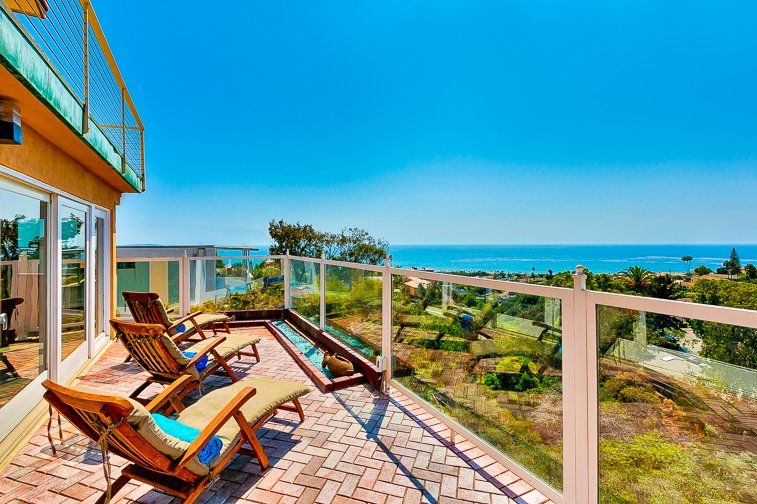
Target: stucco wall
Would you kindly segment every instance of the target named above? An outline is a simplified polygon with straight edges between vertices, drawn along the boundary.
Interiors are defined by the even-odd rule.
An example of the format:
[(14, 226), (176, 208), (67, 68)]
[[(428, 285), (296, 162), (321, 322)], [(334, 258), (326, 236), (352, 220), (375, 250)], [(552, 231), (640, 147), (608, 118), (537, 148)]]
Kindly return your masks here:
[(24, 129), (23, 144), (18, 146), (12, 145), (0, 145), (0, 164), (68, 193), (81, 198), (105, 208), (113, 210), (120, 201), (120, 192), (95, 175), (27, 125)]

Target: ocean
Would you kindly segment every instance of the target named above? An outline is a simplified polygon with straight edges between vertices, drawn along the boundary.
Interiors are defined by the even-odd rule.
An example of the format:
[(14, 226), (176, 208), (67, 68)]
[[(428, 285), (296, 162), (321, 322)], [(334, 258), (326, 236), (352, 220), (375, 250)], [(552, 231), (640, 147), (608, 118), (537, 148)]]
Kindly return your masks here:
[(681, 260), (682, 256), (688, 255), (693, 257), (691, 269), (702, 264), (716, 270), (729, 256), (731, 248), (735, 247), (740, 256), (742, 264), (757, 263), (757, 245), (640, 245), (395, 245), (390, 247), (394, 265), (404, 267), (420, 267), (443, 271), (477, 271), (531, 272), (533, 267), (537, 273), (545, 273), (549, 268), (556, 272), (574, 269), (579, 263), (594, 273), (615, 273), (631, 266), (640, 266), (656, 272), (686, 272), (686, 266)]
[[(681, 260), (682, 256), (688, 255), (694, 258), (690, 266), (692, 270), (697, 266), (704, 265), (716, 270), (729, 257), (731, 249), (735, 247), (740, 256), (742, 265), (752, 263), (757, 265), (757, 245), (670, 245), (648, 244), (626, 245), (391, 245), (390, 250), (394, 266), (425, 268), (441, 271), (501, 271), (511, 273), (521, 272), (530, 273), (532, 266), (537, 273), (546, 273), (549, 268), (556, 272), (574, 269), (579, 263), (594, 273), (616, 273), (631, 266), (640, 266), (656, 272), (686, 273), (686, 266)], [(258, 254), (268, 254), (268, 246), (261, 246)], [(228, 251), (222, 255), (236, 255), (240, 251)]]

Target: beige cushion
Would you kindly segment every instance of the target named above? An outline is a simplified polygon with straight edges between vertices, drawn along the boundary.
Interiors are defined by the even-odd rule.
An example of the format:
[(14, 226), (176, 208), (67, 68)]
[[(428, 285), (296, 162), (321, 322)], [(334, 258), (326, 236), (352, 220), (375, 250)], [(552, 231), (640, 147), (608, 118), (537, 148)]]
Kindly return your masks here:
[[(227, 359), (235, 355), (241, 350), (246, 347), (258, 343), (260, 338), (239, 334), (232, 333), (217, 337), (223, 337), (226, 339), (214, 349), (222, 358)], [(212, 337), (187, 347), (185, 351), (195, 352), (199, 352), (212, 343), (213, 339)], [(215, 360), (212, 354), (209, 354), (209, 360), (206, 369), (212, 368)]]
[[(210, 423), (215, 416), (245, 387), (252, 387), (256, 389), (256, 393), (240, 410), (249, 424), (253, 425), (267, 413), (283, 404), (311, 392), (306, 386), (297, 382), (262, 378), (254, 378), (238, 381), (228, 386), (217, 389), (205, 395), (194, 404), (188, 407), (179, 414), (177, 421), (194, 428), (201, 430)], [(216, 435), (222, 440), (223, 446), (219, 455), (210, 462), (207, 467), (212, 468), (216, 466), (228, 451), (236, 444), (240, 436), (240, 428), (232, 417), (221, 428)], [(190, 466), (186, 467), (197, 474), (208, 474), (198, 472)]]
[[(203, 313), (194, 317), (194, 321), (203, 329), (209, 328), (211, 324), (233, 321), (235, 317), (220, 313)], [(191, 320), (184, 322), (185, 330), (176, 334), (182, 339), (191, 336), (196, 333), (195, 327)]]

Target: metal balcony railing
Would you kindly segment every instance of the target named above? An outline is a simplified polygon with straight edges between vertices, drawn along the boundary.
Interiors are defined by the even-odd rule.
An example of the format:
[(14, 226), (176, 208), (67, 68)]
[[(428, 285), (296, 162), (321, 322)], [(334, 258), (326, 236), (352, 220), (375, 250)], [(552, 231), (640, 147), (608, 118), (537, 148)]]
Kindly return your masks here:
[(37, 47), (83, 109), (81, 131), (85, 135), (93, 123), (100, 128), (122, 159), (122, 170), (126, 170), (127, 165), (138, 175), (144, 191), (145, 179), (144, 146), (144, 127), (98, 20), (91, 2), (87, 0), (1, 0), (13, 14), (12, 18), (17, 25)]
[[(368, 358), (381, 357), (388, 367), (385, 381), (446, 426), (476, 443), (475, 463), (486, 465), (498, 462), (557, 503), (647, 502), (646, 496), (669, 494), (667, 471), (675, 471), (679, 460), (691, 473), (692, 487), (674, 489), (686, 498), (705, 492), (726, 492), (729, 502), (751, 502), (754, 493), (748, 482), (757, 453), (757, 437), (751, 419), (757, 410), (757, 369), (736, 365), (702, 352), (703, 328), (712, 336), (750, 340), (757, 331), (757, 311), (588, 290), (581, 266), (575, 271), (572, 289), (395, 267), (388, 261), (382, 266), (285, 255), (189, 257), (127, 258), (119, 260), (118, 290), (157, 290), (170, 306), (183, 313), (203, 307), (224, 311), (242, 299), (276, 306), (243, 306), (247, 309), (285, 307), (295, 311)], [(666, 328), (677, 325), (685, 348), (666, 347)], [(651, 462), (628, 466), (625, 452)], [(661, 449), (671, 458), (662, 469), (654, 467), (660, 456)]]

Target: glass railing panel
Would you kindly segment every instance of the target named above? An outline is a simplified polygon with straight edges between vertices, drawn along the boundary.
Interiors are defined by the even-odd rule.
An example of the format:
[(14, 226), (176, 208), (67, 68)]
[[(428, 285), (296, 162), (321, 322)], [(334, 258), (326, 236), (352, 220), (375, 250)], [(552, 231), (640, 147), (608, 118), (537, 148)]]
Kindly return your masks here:
[(126, 291), (147, 292), (157, 292), (171, 316), (178, 316), (179, 300), (179, 282), (180, 268), (178, 260), (141, 259), (132, 261), (124, 260), (118, 260), (116, 268), (117, 292), (116, 300), (118, 317), (132, 318), (125, 303), (122, 293)]
[(340, 341), (371, 361), (381, 354), (382, 334), (382, 277), (380, 273), (353, 268), (326, 265), (326, 330)]
[(418, 395), (430, 405), (467, 428), (496, 449), (556, 489), (562, 489), (563, 403), (562, 380), (562, 317), (560, 300), (530, 295), (513, 294), (457, 284), (424, 280), (413, 277), (395, 277), (393, 281), (393, 333), (394, 379)]
[(320, 323), (320, 264), (315, 262), (290, 259), (290, 292), (292, 309), (318, 326)]
[(228, 258), (219, 257), (211, 259), (189, 260), (190, 270), (189, 280), (190, 290), (190, 304), (192, 310), (215, 311), (266, 309), (282, 308), (284, 300), (283, 277), (280, 259)]
[(602, 503), (695, 502), (757, 502), (757, 371), (756, 367), (757, 330), (612, 307), (597, 306), (599, 442), (599, 495)]

